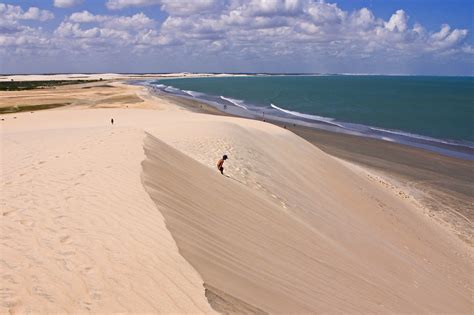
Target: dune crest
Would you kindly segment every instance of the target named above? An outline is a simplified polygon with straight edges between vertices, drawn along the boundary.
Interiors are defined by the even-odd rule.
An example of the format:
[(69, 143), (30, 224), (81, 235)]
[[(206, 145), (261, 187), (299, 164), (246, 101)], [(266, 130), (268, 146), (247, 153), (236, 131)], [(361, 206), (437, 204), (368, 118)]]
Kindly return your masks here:
[[(181, 138), (188, 130), (194, 130), (192, 145), (169, 134), (157, 132), (174, 148), (149, 133), (145, 140), (146, 159), (143, 163), (143, 181), (150, 195), (165, 218), (167, 226), (175, 239), (181, 253), (201, 275), (207, 284), (223, 294), (218, 298), (243, 301), (258, 310), (271, 313), (360, 312), (469, 312), (471, 305), (469, 275), (471, 267), (465, 257), (455, 261), (451, 258), (460, 252), (451, 246), (454, 240), (440, 235), (437, 227), (418, 214), (407, 201), (389, 193), (298, 137), (275, 127), (262, 128), (262, 123), (245, 121), (240, 124), (234, 119), (218, 123), (213, 121), (194, 129), (192, 124), (181, 130)], [(227, 164), (227, 176), (221, 176), (213, 167), (210, 157), (218, 144), (233, 152)], [(246, 163), (252, 165), (254, 174), (250, 175)], [(183, 149), (184, 154), (175, 148)]]
[[(144, 132), (136, 128), (125, 127), (111, 128), (109, 121), (112, 114), (107, 111), (93, 110), (89, 111), (57, 111), (19, 114), (16, 119), (9, 115), (2, 131), (2, 157), (0, 206), (1, 210), (0, 241), (0, 313), (205, 313), (214, 313), (206, 299), (202, 279), (180, 255), (174, 241), (165, 226), (163, 217), (150, 199), (141, 182), (141, 162), (144, 158), (142, 146)], [(113, 116), (122, 123), (117, 114)]]
[[(192, 113), (149, 97), (146, 101), (160, 110), (118, 109), (51, 110), (2, 116), (1, 195), (2, 218), (0, 233), (1, 312), (92, 312), (99, 313), (122, 312), (209, 313), (216, 311), (316, 313), (329, 312), (446, 312), (468, 313), (472, 305), (472, 268), (469, 251), (406, 200), (390, 192), (360, 172), (356, 172), (287, 130), (257, 121)], [(214, 167), (217, 160), (225, 152), (231, 158), (224, 164), (227, 177), (221, 176)]]

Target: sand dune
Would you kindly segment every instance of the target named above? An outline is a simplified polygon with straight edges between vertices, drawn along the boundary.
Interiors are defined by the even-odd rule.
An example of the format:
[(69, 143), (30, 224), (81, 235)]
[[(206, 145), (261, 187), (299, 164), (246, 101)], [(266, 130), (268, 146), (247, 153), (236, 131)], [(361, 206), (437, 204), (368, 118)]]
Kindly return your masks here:
[(77, 312), (109, 313), (114, 312), (154, 312), (169, 313), (212, 312), (204, 296), (204, 290), (200, 276), (179, 254), (174, 241), (165, 226), (163, 218), (143, 188), (140, 177), (143, 154), (143, 132), (136, 128), (111, 128), (107, 125), (110, 113), (95, 112), (59, 111), (18, 115), (17, 120), (8, 117), (2, 133), (1, 260), (1, 313), (14, 312), (38, 312), (42, 313)]
[[(133, 312), (200, 313), (222, 311), (315, 313), (354, 312), (468, 313), (472, 311), (473, 273), (469, 248), (419, 211), (412, 199), (403, 198), (370, 179), (368, 172), (347, 166), (286, 130), (257, 121), (192, 113), (161, 102), (155, 106), (164, 110), (119, 109), (55, 110), (2, 116), (2, 142), (1, 307), (0, 312)], [(225, 165), (227, 177), (219, 175), (214, 165), (223, 152), (231, 156)], [(138, 94), (151, 104), (157, 101), (146, 95)], [(113, 127), (109, 123), (111, 116), (117, 121)]]
[(463, 249), (451, 247), (455, 240), (444, 236), (436, 226), (418, 214), (411, 202), (384, 189), (283, 129), (267, 126), (264, 132), (259, 122), (245, 121), (245, 128), (232, 120), (227, 123), (209, 121), (198, 128), (187, 123), (187, 127), (179, 128), (181, 136), (188, 130), (194, 130), (195, 145), (179, 141), (173, 136), (161, 136), (208, 166), (214, 166), (206, 158), (206, 152), (222, 146), (230, 153), (228, 177), (224, 177), (149, 134), (145, 142), (147, 159), (144, 163), (145, 184), (157, 206), (164, 215), (169, 229), (176, 240), (181, 253), (200, 273), (206, 283), (250, 304), (256, 308), (270, 313), (283, 312), (469, 312), (471, 283), (468, 275), (473, 270), (467, 259), (455, 262)]
[(71, 74), (30, 74), (8, 75), (0, 75), (0, 82), (11, 81), (37, 81), (60, 80), (122, 80), (143, 79), (164, 78), (187, 77), (211, 77), (234, 76), (245, 76), (245, 74), (219, 73), (220, 74), (212, 73), (198, 73), (179, 72), (175, 73), (150, 73), (152, 74), (115, 73)]

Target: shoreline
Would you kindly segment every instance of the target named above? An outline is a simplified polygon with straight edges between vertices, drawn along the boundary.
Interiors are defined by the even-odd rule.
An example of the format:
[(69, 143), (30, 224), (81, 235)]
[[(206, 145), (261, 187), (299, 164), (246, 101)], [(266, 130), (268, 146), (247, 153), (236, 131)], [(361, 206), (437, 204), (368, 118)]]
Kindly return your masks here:
[[(435, 217), (458, 237), (470, 246), (474, 245), (473, 237), (474, 231), (472, 224), (474, 220), (474, 208), (471, 202), (472, 198), (472, 179), (474, 175), (474, 161), (447, 156), (427, 150), (403, 144), (362, 136), (346, 134), (314, 128), (296, 125), (286, 124), (280, 121), (266, 119), (267, 122), (289, 130), (332, 156), (363, 167), (375, 172), (388, 181), (396, 181), (389, 186), (399, 186), (413, 195), (430, 217)], [(262, 121), (262, 119), (243, 117), (224, 112), (204, 102), (176, 95), (160, 93), (156, 97), (170, 100), (187, 109), (196, 112)]]
[[(407, 145), (361, 136), (347, 134), (285, 123), (280, 121), (266, 120), (267, 122), (289, 130), (332, 156), (363, 167), (378, 174), (382, 177), (389, 177), (386, 181), (395, 183), (399, 187), (415, 197), (428, 216), (434, 217), (466, 243), (472, 246), (474, 230), (472, 226), (474, 219), (474, 209), (470, 201), (472, 197), (472, 181), (474, 166), (474, 161), (455, 158)], [(152, 97), (160, 98), (191, 111), (223, 116), (230, 116), (262, 121), (257, 118), (244, 117), (221, 111), (217, 108), (199, 100), (159, 91), (155, 93), (150, 87), (131, 83), (129, 78), (99, 81), (97, 82), (57, 87), (52, 90), (46, 89), (13, 92), (35, 108), (53, 103), (63, 103), (62, 109), (75, 108), (102, 108), (117, 107), (154, 108)], [(5, 105), (13, 106), (17, 104), (17, 98), (2, 97)], [(144, 93), (131, 92), (142, 89), (149, 95), (144, 103)], [(48, 91), (54, 91), (56, 96), (52, 98)], [(85, 96), (89, 101), (82, 101)], [(99, 93), (93, 91), (103, 91)]]
[[(187, 79), (183, 77), (178, 78), (167, 78), (157, 79), (157, 84), (151, 84), (146, 80), (138, 84), (152, 87), (153, 92), (176, 96), (181, 98), (192, 99), (206, 103), (220, 111), (239, 117), (258, 119), (264, 118), (268, 120), (274, 120), (282, 124), (291, 125), (297, 125), (315, 129), (387, 141), (422, 149), (443, 155), (461, 159), (474, 161), (474, 142), (466, 139), (457, 139), (447, 137), (428, 135), (402, 129), (391, 129), (388, 127), (376, 126), (369, 124), (359, 123), (348, 120), (339, 120), (330, 116), (325, 117), (318, 114), (309, 114), (279, 107), (271, 103), (271, 108), (244, 101), (245, 97), (240, 97), (238, 100), (214, 94), (208, 94), (197, 91), (193, 91), (177, 88), (173, 86), (173, 79)], [(167, 79), (172, 79), (170, 83)]]
[[(68, 99), (73, 104), (56, 109), (2, 116), (2, 140), (5, 157), (1, 160), (4, 174), (0, 204), (4, 204), (1, 247), (5, 262), (0, 267), (5, 282), (2, 312), (50, 312), (193, 313), (233, 312), (242, 313), (355, 313), (360, 312), (387, 313), (464, 313), (471, 307), (472, 279), (472, 249), (421, 210), (418, 203), (391, 181), (377, 175), (367, 166), (360, 167), (320, 150), (322, 140), (299, 135), (274, 123), (224, 115), (198, 102), (155, 96), (145, 88), (116, 81), (101, 85), (70, 86), (47, 91), (0, 93), (0, 98), (14, 105), (26, 101), (36, 104)], [(342, 135), (338, 141), (329, 134), (327, 140), (330, 145), (357, 145), (358, 141)], [(216, 158), (229, 153), (223, 177), (215, 168)], [(351, 148), (345, 148), (350, 156), (357, 155)], [(382, 147), (369, 142), (368, 147), (375, 149)], [(373, 158), (384, 165), (389, 162)], [(307, 131), (314, 136), (323, 134)]]

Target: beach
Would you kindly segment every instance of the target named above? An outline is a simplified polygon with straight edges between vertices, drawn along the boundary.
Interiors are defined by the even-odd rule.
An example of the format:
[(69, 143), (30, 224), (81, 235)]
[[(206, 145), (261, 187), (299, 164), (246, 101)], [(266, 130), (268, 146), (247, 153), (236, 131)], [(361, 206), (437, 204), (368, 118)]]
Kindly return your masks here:
[[(474, 174), (474, 161), (450, 157), (418, 148), (377, 139), (350, 135), (281, 122), (267, 118), (266, 122), (288, 129), (329, 154), (342, 160), (351, 162), (369, 169), (372, 173), (376, 173), (378, 180), (386, 186), (398, 191), (399, 195), (407, 192), (419, 202), (420, 206), (427, 215), (435, 218), (440, 223), (465, 242), (472, 245), (474, 210), (472, 203), (472, 178)], [(230, 115), (205, 103), (172, 95), (160, 94), (161, 98), (178, 103), (193, 111), (217, 115)]]
[[(128, 76), (110, 75), (62, 75), (61, 79), (83, 78), (103, 81), (33, 90), (0, 92), (1, 107), (61, 104), (53, 109), (0, 114), (2, 152), (1, 313), (52, 312), (134, 313), (467, 313), (472, 312), (473, 277), (472, 250), (472, 161), (465, 161), (393, 143), (341, 134), (229, 116), (199, 102), (152, 94), (144, 87), (127, 84)], [(217, 160), (224, 154), (229, 155), (223, 177), (216, 169)], [(133, 79), (145, 79), (150, 77), (135, 75)], [(42, 81), (51, 77), (38, 76)]]

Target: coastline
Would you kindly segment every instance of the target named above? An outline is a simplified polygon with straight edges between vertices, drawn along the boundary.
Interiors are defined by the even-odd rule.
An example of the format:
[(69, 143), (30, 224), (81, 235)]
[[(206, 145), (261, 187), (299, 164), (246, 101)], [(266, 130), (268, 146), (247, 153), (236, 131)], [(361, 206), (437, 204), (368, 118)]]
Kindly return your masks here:
[[(472, 279), (472, 248), (438, 224), (437, 218), (428, 216), (409, 193), (405, 194), (397, 183), (392, 187), (368, 167), (360, 167), (326, 153), (293, 132), (275, 124), (220, 114), (201, 104), (152, 95), (146, 88), (117, 82), (107, 82), (107, 86), (100, 84), (64, 87), (28, 93), (0, 93), (0, 98), (20, 103), (27, 99), (34, 103), (59, 99), (72, 98), (70, 104), (56, 109), (2, 115), (2, 144), (5, 155), (1, 161), (5, 181), (0, 183), (4, 195), (0, 196), (3, 212), (1, 248), (6, 262), (0, 266), (5, 294), (0, 305), (2, 312), (127, 312), (200, 313), (225, 312), (352, 313), (356, 312), (391, 313), (465, 312), (471, 307)], [(215, 170), (216, 157), (229, 153), (224, 176)], [(328, 135), (327, 142), (339, 149), (337, 142), (347, 145), (358, 140)], [(369, 148), (381, 148), (370, 143)]]
[[(427, 150), (407, 145), (362, 136), (352, 135), (297, 125), (288, 124), (278, 121), (265, 119), (265, 121), (291, 131), (332, 156), (336, 157), (363, 167), (375, 172), (381, 177), (385, 177), (388, 186), (397, 186), (413, 196), (421, 205), (429, 217), (435, 217), (438, 221), (470, 246), (474, 245), (473, 235), (474, 207), (471, 201), (473, 197), (472, 186), (472, 179), (474, 175), (474, 160), (466, 160), (448, 156)], [(160, 93), (158, 97), (168, 100), (195, 112), (260, 120), (255, 118), (247, 118), (224, 112), (204, 102), (176, 95)], [(392, 180), (393, 184), (389, 184)]]
[[(469, 122), (464, 118), (457, 121), (457, 117), (467, 117), (471, 114), (468, 110), (447, 112), (445, 107), (440, 109), (440, 116), (428, 115), (425, 123), (415, 123), (409, 117), (418, 117), (417, 121), (424, 120), (419, 109), (410, 109), (416, 107), (413, 100), (401, 98), (397, 102), (393, 100), (386, 104), (381, 101), (380, 110), (372, 110), (371, 107), (378, 106), (367, 92), (367, 81), (358, 82), (358, 78), (338, 79), (337, 84), (332, 81), (308, 81), (311, 76), (303, 76), (300, 81), (291, 81), (291, 76), (287, 76), (283, 81), (265, 78), (203, 78), (199, 80), (186, 78), (165, 78), (152, 82), (143, 82), (144, 86), (151, 86), (153, 91), (196, 100), (207, 103), (221, 111), (241, 117), (272, 120), (288, 125), (296, 125), (351, 135), (355, 135), (398, 143), (465, 160), (474, 160), (474, 145), (468, 128)], [(341, 102), (339, 94), (329, 93), (318, 90), (322, 95), (312, 95), (308, 86), (309, 82), (320, 88), (328, 84), (326, 91), (341, 85), (347, 86), (365, 84), (366, 90), (360, 91), (361, 97), (368, 96), (367, 102), (370, 106), (363, 107), (358, 100), (352, 111), (351, 106), (341, 104), (341, 111), (326, 106), (315, 112), (309, 106), (314, 100), (315, 104)], [(432, 104), (425, 101), (419, 105), (431, 112), (435, 112), (441, 103)], [(453, 102), (458, 106), (460, 101), (467, 105), (471, 101), (464, 98), (460, 100), (453, 96)], [(401, 109), (397, 115), (386, 108), (397, 107), (397, 103)], [(358, 92), (353, 89), (348, 88), (348, 97), (354, 97)], [(460, 95), (465, 95), (466, 84), (461, 87)], [(428, 81), (431, 86), (443, 83), (436, 81)], [(403, 95), (409, 95), (411, 91), (399, 91)], [(384, 82), (383, 87), (390, 90), (388, 82)], [(439, 128), (428, 128), (429, 125), (435, 126), (439, 124)], [(404, 87), (401, 83), (392, 89)], [(370, 111), (380, 113), (367, 115)], [(295, 106), (284, 106), (294, 102)], [(401, 121), (398, 125), (391, 121)], [(446, 98), (445, 102), (451, 102)]]
[(473, 197), (472, 186), (472, 179), (474, 175), (474, 161), (459, 159), (402, 144), (388, 142), (381, 140), (349, 135), (303, 127), (288, 127), (288, 129), (312, 143), (327, 153), (338, 158), (363, 166), (387, 176), (388, 180), (392, 179), (404, 189), (408, 191), (423, 205), (429, 216), (437, 218), (461, 239), (472, 247), (473, 241), (474, 229), (472, 225), (474, 218), (474, 207), (471, 202)]

